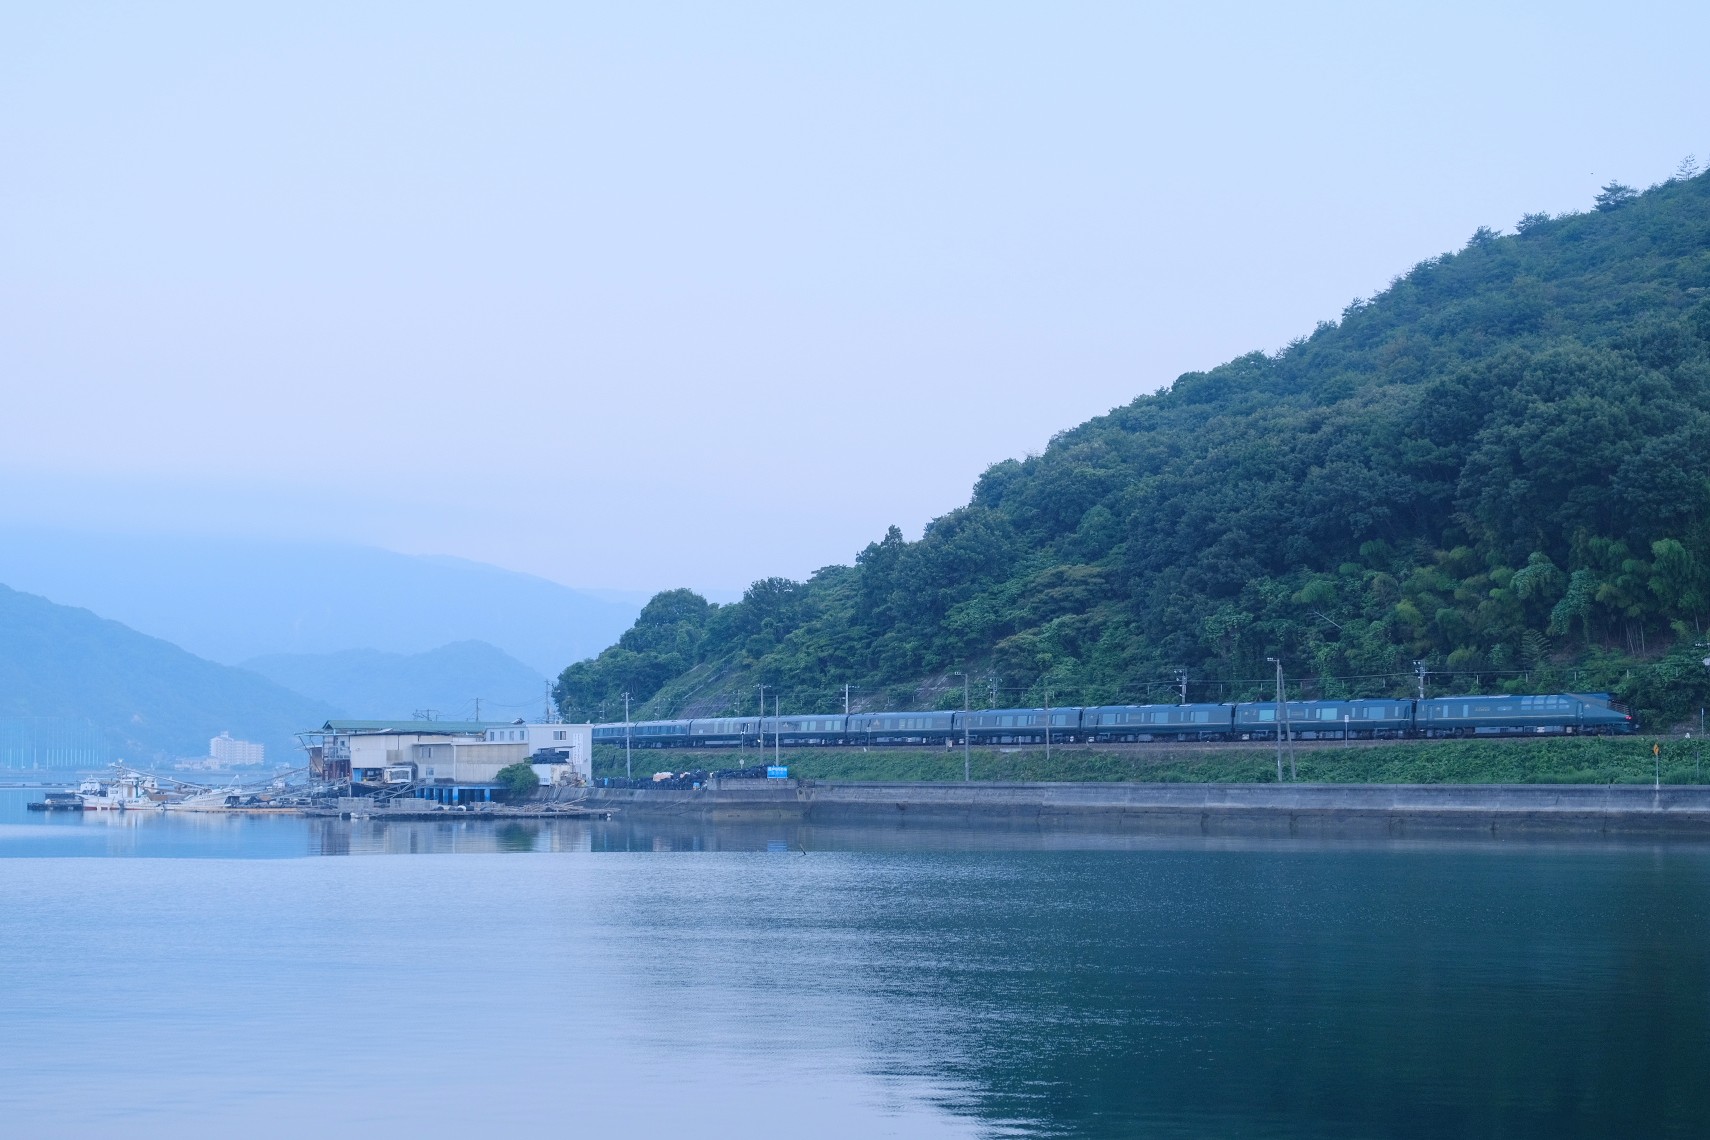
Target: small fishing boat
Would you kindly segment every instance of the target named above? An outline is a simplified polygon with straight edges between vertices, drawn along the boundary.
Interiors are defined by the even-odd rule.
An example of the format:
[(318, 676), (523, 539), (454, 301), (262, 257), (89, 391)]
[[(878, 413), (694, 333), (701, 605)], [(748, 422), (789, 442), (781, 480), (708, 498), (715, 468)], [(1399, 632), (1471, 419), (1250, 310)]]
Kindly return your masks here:
[(45, 793), (43, 800), (31, 802), (26, 805), (29, 811), (76, 811), (81, 812), (83, 808), (82, 797), (75, 791), (51, 791)]
[(240, 804), (243, 797), (239, 790), (232, 788), (220, 788), (203, 790), (178, 801), (164, 804), (165, 811), (207, 812), (227, 810)]
[(160, 801), (154, 798), (161, 791), (155, 778), (127, 768), (117, 767), (115, 776), (109, 780), (94, 778), (84, 780), (76, 790), (85, 811), (111, 810), (152, 810), (160, 807)]

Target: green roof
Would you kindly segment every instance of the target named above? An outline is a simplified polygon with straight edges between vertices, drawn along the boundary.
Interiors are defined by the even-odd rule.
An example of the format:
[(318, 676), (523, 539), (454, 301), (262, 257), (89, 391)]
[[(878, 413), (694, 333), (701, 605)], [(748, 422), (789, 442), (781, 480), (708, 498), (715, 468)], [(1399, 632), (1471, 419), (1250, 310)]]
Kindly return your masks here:
[(329, 720), (317, 731), (327, 733), (366, 734), (483, 734), (490, 728), (506, 727), (508, 723), (468, 721), (433, 721)]

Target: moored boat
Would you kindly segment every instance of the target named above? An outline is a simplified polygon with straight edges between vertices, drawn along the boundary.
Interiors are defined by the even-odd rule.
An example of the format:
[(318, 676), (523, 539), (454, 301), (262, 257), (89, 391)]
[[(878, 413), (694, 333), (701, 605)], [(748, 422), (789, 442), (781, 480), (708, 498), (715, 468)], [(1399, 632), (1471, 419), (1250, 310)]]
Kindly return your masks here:
[(115, 777), (106, 781), (96, 778), (85, 779), (78, 787), (77, 794), (81, 800), (83, 810), (150, 810), (159, 808), (160, 803), (152, 797), (160, 792), (155, 777), (121, 767), (116, 769)]
[(43, 800), (31, 802), (26, 805), (29, 811), (82, 811), (84, 807), (81, 796), (75, 791), (51, 791), (45, 793)]

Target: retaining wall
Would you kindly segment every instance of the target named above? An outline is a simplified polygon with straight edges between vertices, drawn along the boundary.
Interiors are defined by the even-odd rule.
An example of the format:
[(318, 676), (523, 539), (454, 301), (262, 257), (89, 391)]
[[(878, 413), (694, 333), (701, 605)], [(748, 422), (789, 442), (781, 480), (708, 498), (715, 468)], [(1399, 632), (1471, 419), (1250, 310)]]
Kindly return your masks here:
[(1574, 785), (1218, 784), (1054, 783), (886, 783), (726, 780), (692, 791), (594, 789), (584, 802), (589, 806), (614, 807), (632, 815), (688, 816), (714, 821), (772, 820), (1111, 827), (1163, 832), (1325, 834), (1469, 832), (1686, 833), (1710, 837), (1710, 786)]

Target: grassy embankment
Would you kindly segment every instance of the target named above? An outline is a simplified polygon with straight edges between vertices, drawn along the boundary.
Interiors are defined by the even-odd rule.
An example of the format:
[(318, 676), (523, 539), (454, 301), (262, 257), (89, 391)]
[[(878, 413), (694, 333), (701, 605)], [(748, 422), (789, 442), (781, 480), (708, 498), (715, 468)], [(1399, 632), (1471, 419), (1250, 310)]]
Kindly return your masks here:
[[(1300, 781), (1348, 783), (1644, 783), (1653, 781), (1652, 737), (1489, 741), (1426, 741), (1371, 745), (1296, 746), (1295, 765)], [(971, 776), (978, 781), (1275, 782), (1275, 747), (1229, 746), (1099, 748), (1070, 746), (1054, 748), (1047, 764), (1043, 748), (974, 748), (971, 753)], [(925, 748), (802, 748), (781, 750), (792, 776), (825, 780), (888, 781), (950, 781), (962, 779), (963, 759), (961, 749)], [(763, 762), (755, 750), (636, 750), (633, 759), (634, 775), (643, 778), (663, 769), (720, 768)], [(1710, 783), (1710, 747), (1701, 741), (1660, 739), (1662, 781), (1673, 784)], [(602, 746), (595, 750), (595, 776), (624, 776), (624, 750)]]

